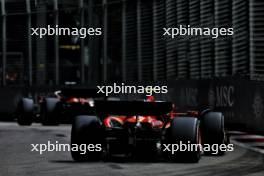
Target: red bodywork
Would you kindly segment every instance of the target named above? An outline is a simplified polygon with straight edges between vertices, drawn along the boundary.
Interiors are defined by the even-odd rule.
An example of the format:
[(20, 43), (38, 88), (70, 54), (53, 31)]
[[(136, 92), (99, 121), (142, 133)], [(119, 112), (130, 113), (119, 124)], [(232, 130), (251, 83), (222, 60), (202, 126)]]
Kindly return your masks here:
[(67, 98), (66, 101), (68, 103), (79, 103), (83, 104), (88, 103), (89, 105), (90, 101), (93, 101), (88, 99), (89, 98), (81, 98), (69, 97), (71, 98)]
[[(108, 116), (104, 121), (104, 125), (109, 128), (114, 127), (115, 124), (117, 123), (121, 126), (126, 123), (139, 123), (137, 122), (143, 123), (147, 123), (151, 124), (151, 127), (154, 128), (162, 128), (164, 126), (164, 122), (161, 120), (156, 116), (127, 116), (129, 117), (123, 116)], [(146, 101), (150, 102), (154, 102), (155, 100), (156, 99), (152, 96), (148, 96), (146, 100)]]
[[(180, 116), (185, 116), (198, 117), (199, 113), (196, 111), (189, 111), (185, 113), (176, 112), (176, 107), (173, 103), (172, 111), (169, 113), (165, 115), (159, 117), (157, 116), (109, 116), (103, 120), (105, 127), (109, 128), (117, 126), (122, 126), (126, 123), (146, 123), (150, 124), (153, 129), (157, 129), (168, 128), (170, 127), (170, 123), (166, 123), (167, 121)], [(146, 99), (147, 102), (154, 102), (156, 101), (154, 97), (152, 96), (148, 96)]]
[(130, 117), (122, 116), (110, 116), (104, 119), (104, 124), (105, 126), (111, 128), (109, 127), (114, 127), (116, 124), (117, 126), (119, 125), (121, 126), (126, 123), (136, 123), (138, 122), (143, 123), (147, 123), (151, 124), (151, 127), (156, 129), (157, 128), (162, 128), (164, 126), (164, 122), (157, 117), (155, 116), (128, 116)]
[(112, 127), (125, 125), (123, 124), (128, 123), (139, 123), (137, 122), (144, 123), (149, 123), (153, 129), (159, 129), (163, 128), (165, 124), (166, 124), (165, 128), (169, 128), (170, 127), (170, 123), (166, 123), (164, 118), (171, 119), (175, 118), (176, 117), (185, 116), (196, 117), (198, 116), (198, 112), (196, 111), (190, 111), (186, 113), (182, 113), (172, 112), (166, 115), (161, 117), (153, 116), (127, 116), (109, 116), (103, 120), (105, 127), (111, 128)]

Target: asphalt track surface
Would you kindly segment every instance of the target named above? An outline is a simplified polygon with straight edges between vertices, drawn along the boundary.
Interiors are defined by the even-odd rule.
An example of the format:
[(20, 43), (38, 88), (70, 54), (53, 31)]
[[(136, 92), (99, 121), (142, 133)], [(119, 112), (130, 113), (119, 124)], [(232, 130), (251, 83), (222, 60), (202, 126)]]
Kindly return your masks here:
[(35, 124), (29, 127), (23, 127), (19, 126), (15, 123), (8, 123), (0, 122), (0, 176), (74, 176), (81, 176), (85, 175), (98, 176), (104, 175), (115, 176), (132, 176), (136, 175), (167, 176), (176, 176), (174, 175), (188, 176), (193, 175), (198, 176), (202, 176), (206, 175), (211, 176), (264, 176), (264, 155), (236, 146), (234, 152), (229, 152), (224, 156), (219, 157), (203, 156), (199, 163), (195, 164), (191, 163), (172, 163), (164, 161), (147, 162), (141, 161), (127, 161), (123, 160), (119, 161), (80, 163), (75, 162), (71, 160), (70, 152), (53, 152), (45, 153), (42, 155), (36, 152), (31, 152), (31, 144), (43, 143), (47, 143), (48, 140), (53, 141), (58, 141), (61, 143), (70, 143), (70, 126), (65, 125), (54, 127), (45, 127)]

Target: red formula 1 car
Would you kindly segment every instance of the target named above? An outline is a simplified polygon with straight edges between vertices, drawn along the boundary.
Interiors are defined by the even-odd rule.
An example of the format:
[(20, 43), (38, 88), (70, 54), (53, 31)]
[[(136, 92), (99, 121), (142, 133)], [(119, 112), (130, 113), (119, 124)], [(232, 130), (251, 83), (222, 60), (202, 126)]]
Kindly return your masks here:
[(57, 125), (60, 123), (71, 123), (74, 117), (80, 114), (94, 114), (93, 106), (94, 100), (99, 99), (105, 99), (105, 96), (101, 94), (97, 94), (97, 91), (94, 89), (76, 89), (66, 88), (68, 89), (63, 89), (55, 91), (53, 95), (45, 97), (43, 96), (39, 97), (35, 103), (32, 98), (22, 98), (18, 105), (16, 114), (18, 125), (31, 125), (34, 121), (42, 123), (44, 125)]
[[(95, 115), (82, 115), (76, 116), (72, 125), (71, 140), (71, 145), (100, 145), (102, 150), (94, 150), (83, 153), (79, 150), (75, 150), (71, 152), (73, 159), (77, 161), (96, 160), (106, 157), (106, 158), (117, 155), (132, 156), (139, 156), (150, 159), (159, 154), (170, 160), (182, 160), (190, 162), (198, 162), (202, 152), (201, 147), (193, 151), (187, 150), (185, 151), (175, 150), (176, 144), (198, 144), (198, 146), (205, 144), (211, 145), (216, 144), (220, 145), (225, 143), (224, 118), (221, 112), (213, 112), (208, 110), (200, 113), (194, 111), (183, 113), (176, 113), (173, 103), (167, 102), (155, 102), (153, 98), (149, 98), (148, 101), (95, 101)], [(218, 156), (224, 152), (217, 152)]]

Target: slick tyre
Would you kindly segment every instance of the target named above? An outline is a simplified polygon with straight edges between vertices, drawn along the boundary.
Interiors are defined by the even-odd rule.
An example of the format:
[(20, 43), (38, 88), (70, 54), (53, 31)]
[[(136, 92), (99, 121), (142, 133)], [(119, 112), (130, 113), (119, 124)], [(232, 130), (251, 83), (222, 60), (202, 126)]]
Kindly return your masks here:
[(22, 126), (30, 126), (33, 122), (33, 118), (34, 104), (33, 100), (28, 98), (22, 98), (20, 102), (18, 103), (17, 112), (17, 123)]
[(75, 117), (75, 118), (72, 125), (71, 136), (71, 144), (72, 148), (79, 149), (84, 148), (81, 146), (86, 146), (86, 148), (90, 145), (96, 146), (93, 151), (86, 150), (86, 151), (75, 150), (71, 150), (71, 155), (73, 159), (74, 160), (79, 162), (92, 161), (96, 161), (101, 159), (102, 155), (102, 151), (103, 139), (104, 139), (102, 126), (99, 120), (96, 116), (92, 116), (82, 115)]
[[(211, 146), (216, 144), (218, 145), (225, 144), (226, 142), (226, 138), (224, 124), (224, 117), (222, 113), (218, 112), (207, 112), (202, 118), (202, 124), (203, 144), (209, 145)], [(226, 152), (220, 151), (215, 154), (211, 151), (205, 151), (204, 154), (207, 155), (213, 155), (211, 154), (218, 155), (222, 155)]]
[(41, 110), (41, 121), (42, 125), (58, 125), (59, 123), (59, 114), (56, 107), (59, 102), (59, 99), (55, 98), (45, 98), (45, 99), (42, 105)]
[(186, 149), (185, 151), (180, 151), (178, 147), (178, 150), (173, 152), (171, 151), (167, 152), (166, 155), (169, 159), (178, 162), (196, 163), (199, 162), (201, 154), (201, 149), (199, 145), (201, 144), (200, 130), (199, 121), (197, 118), (189, 117), (176, 117), (178, 118), (174, 118), (171, 122), (171, 127), (167, 129), (166, 133), (165, 140), (167, 144), (176, 145), (180, 146), (182, 144), (189, 144), (187, 145), (196, 144), (200, 144), (195, 146), (198, 146), (193, 149), (195, 150), (190, 150)]

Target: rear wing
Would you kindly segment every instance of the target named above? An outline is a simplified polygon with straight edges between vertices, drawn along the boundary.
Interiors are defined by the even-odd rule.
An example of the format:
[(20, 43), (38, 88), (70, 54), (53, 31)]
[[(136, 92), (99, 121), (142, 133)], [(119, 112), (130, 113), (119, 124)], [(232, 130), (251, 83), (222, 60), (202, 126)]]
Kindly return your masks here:
[(111, 115), (123, 115), (127, 116), (138, 115), (143, 115), (156, 116), (163, 115), (169, 113), (172, 109), (172, 103), (168, 102), (153, 102), (133, 101), (95, 101), (95, 108), (97, 113)]
[(101, 97), (104, 98), (106, 97), (105, 94), (99, 93), (96, 92), (99, 90), (95, 89), (90, 89), (78, 88), (80, 89), (76, 88), (69, 88), (67, 89), (61, 89), (59, 92), (60, 95), (67, 97), (85, 98), (97, 98)]

